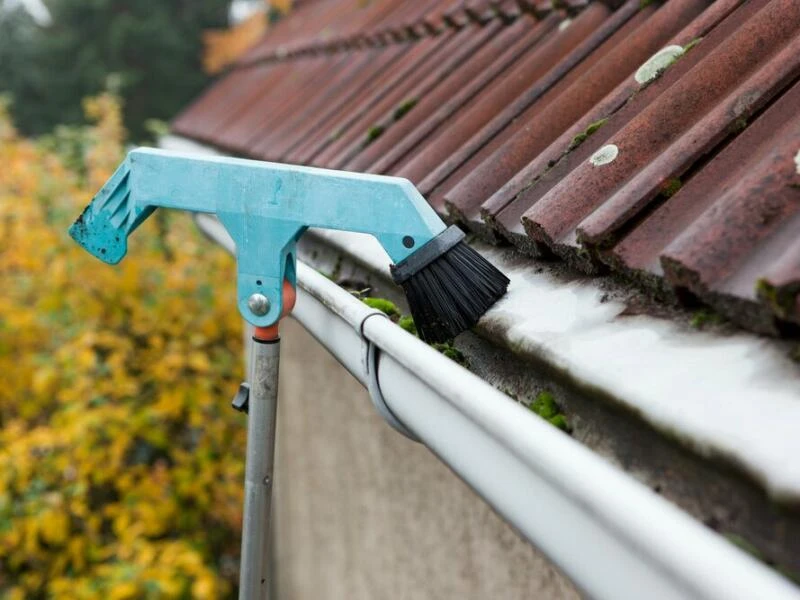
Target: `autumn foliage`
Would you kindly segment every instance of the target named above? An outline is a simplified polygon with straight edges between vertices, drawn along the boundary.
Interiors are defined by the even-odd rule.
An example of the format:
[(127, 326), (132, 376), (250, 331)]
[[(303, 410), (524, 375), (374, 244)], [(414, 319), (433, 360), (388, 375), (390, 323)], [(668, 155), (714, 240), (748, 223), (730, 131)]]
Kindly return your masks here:
[(220, 30), (206, 30), (203, 34), (204, 51), (203, 56), (203, 66), (205, 71), (210, 74), (217, 74), (240, 57), (263, 36), (267, 29), (267, 16), (265, 12), (256, 12), (241, 23), (232, 28)]
[(291, 12), (293, 0), (270, 0), (265, 2), (264, 11), (258, 11), (238, 24), (226, 29), (208, 29), (203, 32), (203, 68), (209, 74), (216, 75), (240, 58), (257, 42), (262, 38), (269, 28), (270, 21), (275, 20)]
[(234, 302), (232, 258), (199, 235), (188, 215), (163, 212), (149, 219), (131, 239), (128, 257), (116, 268), (102, 264), (71, 242), (65, 230), (123, 158), (123, 131), (118, 103), (106, 95), (84, 103), (93, 126), (58, 130), (49, 138), (33, 141), (18, 136), (0, 104), (0, 449), (0, 598), (111, 598), (219, 598), (233, 594), (237, 573), (243, 480), (244, 418), (229, 407), (229, 397), (242, 377), (241, 326)]

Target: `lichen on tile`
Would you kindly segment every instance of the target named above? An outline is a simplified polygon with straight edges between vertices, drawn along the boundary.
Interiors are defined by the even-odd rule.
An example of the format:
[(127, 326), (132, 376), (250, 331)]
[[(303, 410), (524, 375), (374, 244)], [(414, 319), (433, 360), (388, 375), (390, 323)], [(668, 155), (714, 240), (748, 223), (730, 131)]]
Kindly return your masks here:
[(617, 157), (619, 153), (619, 148), (613, 144), (608, 144), (597, 150), (589, 159), (590, 163), (595, 166), (602, 166), (613, 162)]
[(659, 77), (663, 72), (685, 53), (684, 47), (677, 45), (670, 45), (658, 51), (639, 67), (634, 76), (636, 82), (643, 85), (652, 81)]

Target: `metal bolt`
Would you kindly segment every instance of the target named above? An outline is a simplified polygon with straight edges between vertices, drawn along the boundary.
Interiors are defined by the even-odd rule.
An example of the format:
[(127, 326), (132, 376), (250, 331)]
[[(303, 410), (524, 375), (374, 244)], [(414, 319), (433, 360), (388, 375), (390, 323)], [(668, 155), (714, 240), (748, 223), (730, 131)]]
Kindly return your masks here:
[(270, 476), (265, 476), (263, 480), (263, 484), (265, 485), (269, 485), (270, 483)]
[(257, 316), (264, 316), (269, 312), (270, 304), (269, 299), (264, 295), (260, 293), (253, 293), (248, 300), (248, 307), (253, 314)]

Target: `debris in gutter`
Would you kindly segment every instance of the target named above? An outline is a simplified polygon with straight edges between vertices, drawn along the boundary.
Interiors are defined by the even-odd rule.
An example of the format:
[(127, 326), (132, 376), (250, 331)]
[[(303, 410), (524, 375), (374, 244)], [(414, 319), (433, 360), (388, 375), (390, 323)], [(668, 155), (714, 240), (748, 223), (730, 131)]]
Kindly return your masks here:
[[(383, 298), (367, 297), (358, 299), (371, 308), (381, 311), (388, 316), (390, 320), (407, 332), (419, 338), (413, 318), (409, 315), (403, 315), (401, 310), (392, 302)], [(429, 345), (436, 350), (448, 358), (465, 367), (468, 367), (468, 361), (461, 351), (454, 346), (452, 340), (442, 343), (434, 343)]]
[(572, 431), (565, 416), (551, 393), (547, 391), (543, 391), (538, 394), (534, 400), (528, 407), (533, 412), (554, 426), (568, 433)]
[(381, 311), (385, 314), (394, 322), (397, 323), (402, 315), (398, 307), (388, 299), (368, 297), (362, 299), (362, 302), (371, 308)]
[(701, 309), (694, 313), (690, 321), (691, 328), (702, 329), (709, 325), (717, 325), (721, 324), (726, 320), (718, 313), (709, 309)]

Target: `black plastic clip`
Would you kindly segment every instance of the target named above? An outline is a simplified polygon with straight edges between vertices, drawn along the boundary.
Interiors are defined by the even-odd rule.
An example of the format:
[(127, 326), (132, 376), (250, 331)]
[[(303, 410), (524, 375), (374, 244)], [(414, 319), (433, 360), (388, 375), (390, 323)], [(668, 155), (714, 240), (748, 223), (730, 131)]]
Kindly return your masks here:
[(250, 387), (248, 383), (245, 382), (240, 384), (239, 388), (232, 402), (232, 407), (239, 412), (248, 413), (249, 401)]

